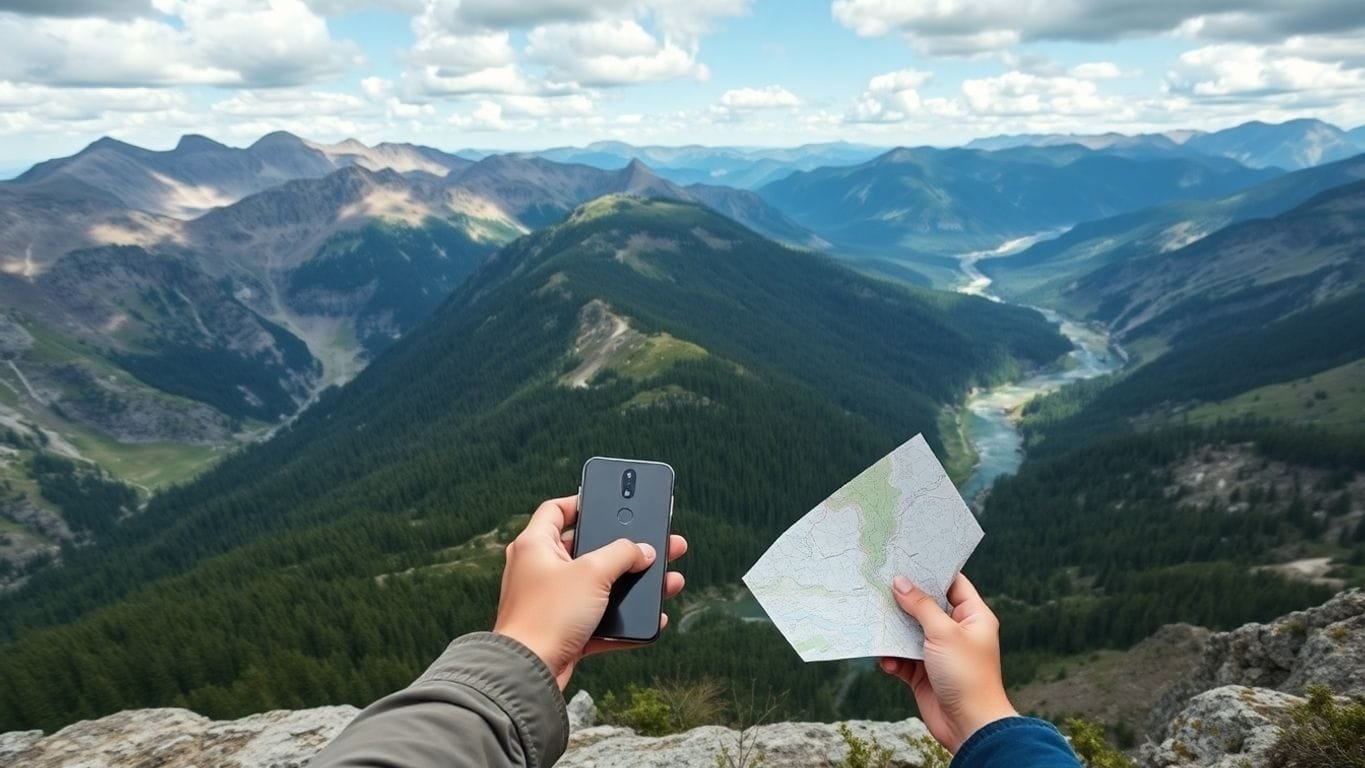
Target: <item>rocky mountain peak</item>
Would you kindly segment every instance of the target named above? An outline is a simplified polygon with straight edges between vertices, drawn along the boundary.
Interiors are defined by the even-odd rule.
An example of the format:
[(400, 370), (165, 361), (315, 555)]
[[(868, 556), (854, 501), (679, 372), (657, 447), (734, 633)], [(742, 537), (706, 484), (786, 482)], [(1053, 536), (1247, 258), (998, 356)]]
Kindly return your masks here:
[(227, 150), (227, 146), (205, 136), (196, 134), (187, 134), (182, 136), (175, 148), (174, 152), (184, 154), (197, 152)]

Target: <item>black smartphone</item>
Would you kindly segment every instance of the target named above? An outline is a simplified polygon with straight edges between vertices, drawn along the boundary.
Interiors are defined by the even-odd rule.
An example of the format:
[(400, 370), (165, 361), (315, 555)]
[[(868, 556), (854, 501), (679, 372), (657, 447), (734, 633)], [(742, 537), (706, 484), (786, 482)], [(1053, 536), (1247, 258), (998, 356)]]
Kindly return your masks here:
[(623, 538), (652, 545), (657, 553), (655, 562), (644, 572), (626, 574), (615, 583), (603, 618), (594, 634), (603, 638), (643, 643), (651, 642), (658, 638), (673, 500), (674, 470), (668, 465), (660, 462), (593, 457), (584, 464), (579, 496), (579, 505), (572, 552), (575, 558)]

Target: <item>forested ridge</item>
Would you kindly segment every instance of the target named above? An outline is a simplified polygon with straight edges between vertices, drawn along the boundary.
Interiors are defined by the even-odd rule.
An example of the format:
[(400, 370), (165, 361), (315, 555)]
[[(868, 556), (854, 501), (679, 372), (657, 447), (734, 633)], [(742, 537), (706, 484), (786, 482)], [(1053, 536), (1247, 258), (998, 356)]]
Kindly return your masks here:
[[(1067, 345), (1038, 313), (973, 298), (910, 290), (860, 277), (821, 257), (775, 245), (714, 214), (685, 204), (616, 200), (593, 203), (564, 224), (519, 241), (484, 263), (443, 308), (342, 390), (331, 392), (276, 438), (230, 459), (193, 484), (161, 494), (143, 513), (114, 528), (99, 545), (69, 552), (63, 567), (38, 574), (24, 590), (0, 599), (0, 729), (53, 726), (127, 707), (181, 704), (218, 717), (277, 707), (365, 700), (408, 681), (455, 634), (489, 626), (498, 579), (498, 550), (467, 542), (526, 513), (542, 498), (572, 492), (583, 457), (599, 454), (653, 457), (679, 467), (675, 528), (693, 541), (685, 568), (692, 593), (732, 584), (773, 537), (852, 474), (917, 431), (936, 444), (939, 411), (974, 387), (1053, 362)], [(629, 679), (714, 677), (789, 693), (783, 716), (832, 717), (831, 694), (845, 673), (841, 665), (795, 665), (774, 629), (706, 616), (650, 650), (592, 661), (575, 681), (592, 690), (620, 689)], [(607, 367), (586, 389), (563, 386), (586, 302), (597, 298), (647, 338), (666, 333), (707, 351), (701, 359), (655, 359), (643, 370)]]

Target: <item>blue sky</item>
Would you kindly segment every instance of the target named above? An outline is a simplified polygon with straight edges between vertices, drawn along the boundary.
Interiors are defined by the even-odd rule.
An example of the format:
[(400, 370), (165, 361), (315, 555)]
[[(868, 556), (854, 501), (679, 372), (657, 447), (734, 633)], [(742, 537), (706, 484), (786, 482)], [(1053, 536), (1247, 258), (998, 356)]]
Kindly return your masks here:
[(72, 152), (103, 134), (162, 149), (189, 131), (239, 145), (279, 128), (316, 140), (415, 141), (445, 148), (532, 148), (618, 138), (636, 143), (782, 145), (841, 139), (885, 145), (952, 144), (995, 133), (1216, 129), (1251, 119), (1322, 118), (1351, 129), (1365, 121), (1365, 4), (1356, 0), (1145, 0), (933, 0), (240, 0), (0, 0), (0, 169)]

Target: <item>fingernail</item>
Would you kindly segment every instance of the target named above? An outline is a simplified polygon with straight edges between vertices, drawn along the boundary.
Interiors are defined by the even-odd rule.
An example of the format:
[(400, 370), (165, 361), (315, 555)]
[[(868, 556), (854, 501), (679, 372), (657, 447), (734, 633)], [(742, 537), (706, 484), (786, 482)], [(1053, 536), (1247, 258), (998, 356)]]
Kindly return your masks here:
[(892, 585), (894, 590), (902, 595), (907, 594), (913, 589), (913, 585), (908, 578), (902, 575), (898, 575), (893, 578)]
[(895, 674), (898, 664), (896, 660), (888, 658), (883, 658), (880, 663), (882, 670), (889, 674)]
[(643, 555), (647, 560), (651, 560), (655, 558), (655, 551), (651, 544), (644, 543), (636, 543)]

